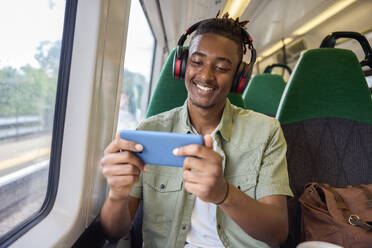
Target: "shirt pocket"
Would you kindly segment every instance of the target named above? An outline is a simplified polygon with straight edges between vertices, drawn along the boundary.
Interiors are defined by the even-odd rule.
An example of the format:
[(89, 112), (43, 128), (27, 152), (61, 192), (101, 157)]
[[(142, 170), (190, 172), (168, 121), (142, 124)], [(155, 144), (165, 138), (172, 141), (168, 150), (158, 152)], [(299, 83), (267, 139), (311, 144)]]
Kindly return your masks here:
[(144, 218), (152, 222), (167, 222), (171, 221), (175, 218), (174, 214), (182, 191), (183, 181), (182, 176), (176, 175), (165, 175), (145, 172), (143, 178), (144, 184), (143, 182), (144, 190), (143, 188), (144, 212)]
[(253, 171), (249, 171), (247, 174), (247, 172), (243, 174), (227, 176), (226, 180), (232, 184), (241, 191), (243, 192), (254, 199), (256, 199), (256, 195), (257, 177), (257, 173)]

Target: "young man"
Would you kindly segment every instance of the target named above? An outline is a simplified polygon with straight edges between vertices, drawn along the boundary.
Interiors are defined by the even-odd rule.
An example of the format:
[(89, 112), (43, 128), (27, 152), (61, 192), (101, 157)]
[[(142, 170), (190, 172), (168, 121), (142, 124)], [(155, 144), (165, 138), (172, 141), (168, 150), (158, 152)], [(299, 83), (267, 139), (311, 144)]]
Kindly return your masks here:
[(279, 123), (275, 119), (231, 105), (227, 98), (234, 76), (243, 54), (243, 42), (239, 22), (226, 18), (207, 20), (200, 25), (190, 43), (189, 54), (186, 67), (185, 82), (188, 92), (188, 98), (183, 106), (150, 118), (141, 123), (138, 129), (184, 133), (197, 133), (204, 136), (205, 146), (195, 145), (184, 146), (174, 151), (175, 155), (186, 157), (183, 168), (146, 165), (130, 151), (142, 151), (142, 146), (117, 137), (106, 149), (101, 164), (103, 173), (110, 187), (109, 195), (101, 211), (101, 220), (105, 232), (112, 237), (121, 237), (129, 231), (131, 223), (141, 198), (144, 206), (143, 227), (144, 247), (260, 247), (277, 246), (286, 239), (288, 232), (286, 197), (292, 195), (288, 182), (286, 162), (286, 144)]

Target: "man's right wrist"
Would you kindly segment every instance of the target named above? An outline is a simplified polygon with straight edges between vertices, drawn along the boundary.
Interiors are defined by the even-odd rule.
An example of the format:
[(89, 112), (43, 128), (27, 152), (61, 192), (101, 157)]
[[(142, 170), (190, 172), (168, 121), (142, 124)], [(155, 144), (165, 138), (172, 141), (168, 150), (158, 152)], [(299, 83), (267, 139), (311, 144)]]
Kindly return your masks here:
[(109, 194), (108, 199), (113, 202), (120, 202), (127, 201), (129, 197), (130, 196), (119, 196), (114, 194), (116, 193), (114, 193), (110, 190)]

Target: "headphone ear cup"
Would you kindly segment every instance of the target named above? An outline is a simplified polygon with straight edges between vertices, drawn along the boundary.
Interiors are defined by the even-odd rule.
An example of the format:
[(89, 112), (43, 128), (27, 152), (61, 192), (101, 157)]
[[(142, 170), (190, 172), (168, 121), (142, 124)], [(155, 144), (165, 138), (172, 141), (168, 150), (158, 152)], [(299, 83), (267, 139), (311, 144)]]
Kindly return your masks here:
[(174, 78), (179, 79), (180, 75), (180, 68), (181, 62), (180, 57), (182, 48), (178, 46), (174, 54), (173, 60), (173, 64), (172, 68), (173, 76)]
[(184, 79), (186, 69), (186, 65), (188, 56), (188, 49), (184, 49), (183, 47), (177, 47), (173, 59), (173, 77), (174, 77), (181, 80)]
[(182, 53), (181, 63), (180, 68), (180, 79), (184, 80), (183, 79), (185, 78), (186, 68), (188, 57), (188, 48), (183, 48)]
[(247, 86), (251, 77), (252, 72), (254, 63), (252, 63), (246, 64), (245, 62), (241, 62), (239, 66), (239, 68), (236, 74), (235, 75), (232, 86), (231, 91), (232, 92), (240, 94), (242, 94)]
[(233, 82), (231, 88), (230, 92), (236, 93), (237, 89), (239, 85), (239, 83), (241, 79), (243, 70), (244, 70), (245, 62), (242, 61), (239, 65), (237, 70), (234, 76)]

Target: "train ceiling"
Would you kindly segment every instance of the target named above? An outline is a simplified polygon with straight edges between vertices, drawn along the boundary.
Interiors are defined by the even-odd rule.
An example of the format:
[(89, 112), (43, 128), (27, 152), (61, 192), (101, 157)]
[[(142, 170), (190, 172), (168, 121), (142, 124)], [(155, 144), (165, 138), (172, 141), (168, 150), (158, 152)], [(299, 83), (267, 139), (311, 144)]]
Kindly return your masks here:
[[(247, 29), (253, 38), (255, 47), (259, 53), (271, 46), (285, 37), (289, 37), (293, 31), (297, 29), (339, 1), (335, 0), (252, 0), (240, 19), (250, 21), (247, 25)], [(174, 48), (176, 45), (179, 37), (187, 27), (200, 20), (216, 16), (218, 10), (223, 8), (225, 1), (221, 0), (140, 0), (145, 9), (147, 15), (151, 22), (152, 28), (157, 39), (166, 40), (167, 50)]]

